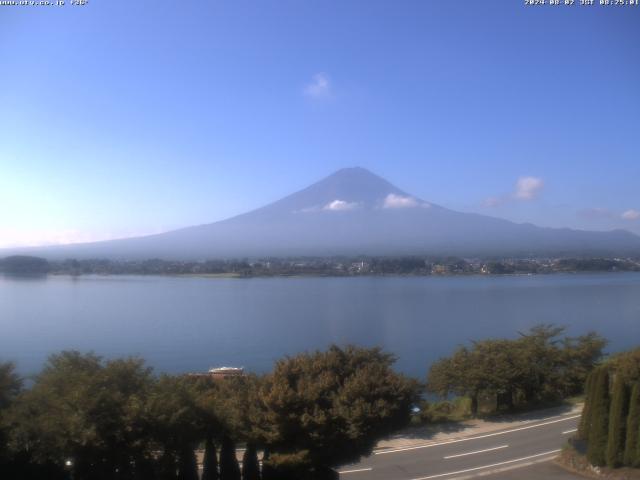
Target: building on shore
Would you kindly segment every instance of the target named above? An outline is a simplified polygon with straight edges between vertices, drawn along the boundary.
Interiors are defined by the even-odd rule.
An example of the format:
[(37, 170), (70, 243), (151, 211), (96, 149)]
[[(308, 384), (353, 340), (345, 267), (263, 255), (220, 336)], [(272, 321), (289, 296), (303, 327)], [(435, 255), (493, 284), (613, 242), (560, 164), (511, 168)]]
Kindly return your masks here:
[(191, 377), (209, 378), (213, 380), (224, 380), (224, 379), (241, 377), (245, 376), (244, 369), (241, 367), (216, 367), (214, 368), (210, 368), (207, 372), (199, 373), (189, 373), (188, 375)]

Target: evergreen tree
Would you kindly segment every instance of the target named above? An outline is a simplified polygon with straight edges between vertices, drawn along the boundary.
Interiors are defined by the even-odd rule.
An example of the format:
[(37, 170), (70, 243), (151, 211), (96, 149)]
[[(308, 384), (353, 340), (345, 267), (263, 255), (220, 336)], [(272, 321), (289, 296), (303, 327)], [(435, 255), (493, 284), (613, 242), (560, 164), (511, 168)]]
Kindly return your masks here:
[(265, 449), (263, 454), (262, 469), (261, 474), (262, 480), (277, 480), (277, 476), (275, 470), (271, 464), (269, 459), (270, 455), (268, 449)]
[(197, 461), (194, 450), (188, 447), (181, 451), (179, 457), (179, 461), (178, 480), (199, 480), (198, 477)]
[(640, 383), (635, 383), (632, 388), (629, 405), (629, 411), (627, 419), (625, 448), (623, 458), (623, 464), (627, 466), (636, 467), (640, 466)]
[(626, 421), (629, 397), (628, 389), (623, 379), (620, 375), (616, 375), (613, 388), (609, 418), (608, 441), (607, 446), (606, 457), (607, 465), (611, 468), (615, 468), (621, 465), (624, 449)]
[(609, 400), (609, 373), (607, 367), (599, 367), (594, 380), (593, 395), (591, 399), (591, 411), (590, 415), (591, 421), (588, 438), (587, 458), (591, 464), (598, 466), (604, 466), (606, 462), (607, 438), (608, 432)]
[(256, 448), (253, 443), (248, 443), (245, 452), (243, 456), (243, 461), (242, 476), (243, 480), (260, 480), (260, 474), (259, 465)]
[(222, 442), (220, 458), (220, 480), (241, 480), (241, 474), (236, 455), (236, 451), (234, 442), (229, 436), (225, 435)]
[(591, 398), (593, 397), (594, 377), (594, 370), (587, 377), (585, 388), (585, 400), (581, 416), (577, 434), (577, 437), (582, 440), (588, 441), (588, 437), (589, 427), (591, 423), (590, 413), (591, 411)]
[(205, 449), (203, 463), (203, 469), (202, 480), (219, 480), (218, 467), (218, 463), (216, 449), (211, 436), (208, 436), (205, 442)]

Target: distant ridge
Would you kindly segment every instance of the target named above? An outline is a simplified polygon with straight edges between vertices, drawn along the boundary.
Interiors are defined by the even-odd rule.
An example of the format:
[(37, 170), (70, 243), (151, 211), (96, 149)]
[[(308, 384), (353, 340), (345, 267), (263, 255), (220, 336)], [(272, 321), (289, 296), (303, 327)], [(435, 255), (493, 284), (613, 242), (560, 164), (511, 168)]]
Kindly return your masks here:
[(0, 255), (14, 253), (27, 253), (53, 259), (70, 258), (144, 259), (149, 258), (196, 260), (215, 258), (363, 255), (559, 256), (620, 255), (640, 255), (640, 237), (623, 230), (604, 232), (544, 228), (529, 224), (520, 224), (484, 215), (458, 212), (430, 203), (403, 191), (384, 179), (363, 168), (355, 167), (342, 169), (303, 189), (266, 206), (222, 221), (144, 237), (71, 245), (0, 251)]

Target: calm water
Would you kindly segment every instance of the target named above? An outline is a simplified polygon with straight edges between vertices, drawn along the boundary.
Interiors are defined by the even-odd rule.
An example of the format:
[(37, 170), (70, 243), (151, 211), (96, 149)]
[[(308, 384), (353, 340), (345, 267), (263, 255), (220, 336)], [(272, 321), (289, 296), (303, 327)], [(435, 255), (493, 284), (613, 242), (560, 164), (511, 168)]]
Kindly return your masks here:
[(221, 365), (243, 366), (259, 373), (270, 369), (275, 358), (336, 343), (353, 343), (367, 346), (380, 345), (399, 356), (397, 367), (407, 373), (423, 377), (431, 360), (450, 353), (457, 344), (493, 336), (513, 336), (535, 323), (548, 322), (566, 325), (570, 334), (580, 334), (593, 329), (609, 338), (611, 352), (640, 344), (640, 273), (490, 277), (405, 278), (401, 277), (226, 279), (128, 276), (26, 279), (0, 278), (0, 360), (14, 359), (23, 373), (36, 371), (49, 353), (71, 348), (92, 351), (105, 356), (141, 355), (158, 370), (172, 372), (193, 371)]

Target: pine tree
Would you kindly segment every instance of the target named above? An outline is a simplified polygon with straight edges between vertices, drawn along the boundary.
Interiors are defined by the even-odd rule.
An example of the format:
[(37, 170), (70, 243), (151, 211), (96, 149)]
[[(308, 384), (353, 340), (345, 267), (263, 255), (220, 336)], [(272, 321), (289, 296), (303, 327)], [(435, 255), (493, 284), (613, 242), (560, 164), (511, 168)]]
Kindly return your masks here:
[(590, 463), (597, 466), (604, 466), (606, 462), (607, 439), (608, 431), (609, 399), (609, 374), (606, 367), (600, 367), (598, 370), (594, 379), (593, 394), (591, 400), (591, 409), (590, 416), (591, 420), (588, 437), (587, 457)]
[(609, 417), (608, 440), (606, 454), (607, 465), (611, 468), (615, 468), (621, 465), (624, 451), (627, 412), (629, 399), (629, 392), (624, 380), (620, 375), (616, 375), (614, 382)]
[(218, 462), (217, 458), (216, 447), (210, 435), (205, 442), (205, 449), (203, 463), (203, 469), (202, 480), (219, 480), (218, 467)]
[(623, 464), (630, 467), (640, 466), (640, 383), (635, 383), (631, 390), (629, 406), (629, 412), (627, 418), (625, 448), (623, 458)]
[(194, 450), (191, 448), (186, 448), (180, 452), (179, 461), (178, 480), (198, 480), (198, 476), (197, 461)]
[(241, 474), (238, 462), (236, 456), (236, 451), (234, 441), (228, 436), (224, 436), (222, 442), (220, 458), (220, 480), (241, 480)]
[(260, 480), (260, 473), (259, 464), (257, 456), (257, 452), (254, 444), (248, 442), (245, 452), (243, 456), (243, 461), (242, 476), (243, 480)]
[(590, 372), (587, 378), (585, 386), (585, 400), (579, 425), (578, 430), (577, 436), (579, 439), (587, 441), (588, 437), (589, 427), (591, 423), (590, 413), (591, 409), (591, 398), (593, 395), (592, 391), (594, 386), (594, 371)]

